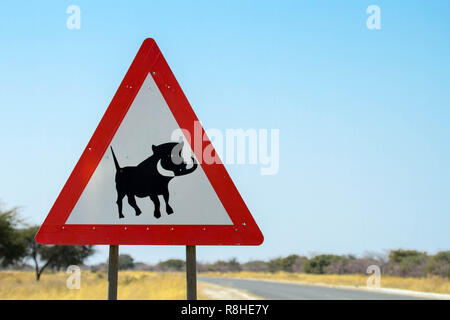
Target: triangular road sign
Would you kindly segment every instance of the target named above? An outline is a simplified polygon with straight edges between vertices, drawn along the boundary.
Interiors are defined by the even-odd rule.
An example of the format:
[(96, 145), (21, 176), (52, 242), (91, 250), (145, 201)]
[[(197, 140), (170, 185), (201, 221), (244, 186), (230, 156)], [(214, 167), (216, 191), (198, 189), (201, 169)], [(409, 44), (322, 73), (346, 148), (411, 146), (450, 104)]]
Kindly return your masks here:
[[(143, 44), (81, 157), (36, 236), (37, 243), (46, 244), (89, 244), (130, 245), (134, 244), (173, 245), (258, 245), (262, 243), (263, 236), (213, 147), (154, 40), (146, 39)], [(205, 159), (204, 155), (213, 155), (213, 160)], [(200, 145), (193, 140), (200, 135)], [(176, 132), (180, 140), (175, 140)]]

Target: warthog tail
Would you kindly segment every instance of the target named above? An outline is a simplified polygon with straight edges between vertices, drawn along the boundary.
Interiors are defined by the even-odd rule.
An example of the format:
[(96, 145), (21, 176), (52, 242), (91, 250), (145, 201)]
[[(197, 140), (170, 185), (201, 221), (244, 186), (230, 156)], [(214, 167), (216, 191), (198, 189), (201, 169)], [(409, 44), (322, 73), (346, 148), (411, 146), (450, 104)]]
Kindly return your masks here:
[(112, 152), (112, 153), (116, 169), (118, 171), (120, 168), (119, 164), (113, 150), (112, 146), (110, 147)]

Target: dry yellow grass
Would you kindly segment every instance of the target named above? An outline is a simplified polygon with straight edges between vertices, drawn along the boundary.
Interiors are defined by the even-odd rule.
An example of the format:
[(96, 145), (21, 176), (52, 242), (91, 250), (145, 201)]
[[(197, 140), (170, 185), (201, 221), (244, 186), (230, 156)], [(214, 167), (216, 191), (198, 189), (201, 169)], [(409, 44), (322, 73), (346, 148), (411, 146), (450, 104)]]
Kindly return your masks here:
[[(287, 273), (283, 272), (271, 273), (245, 272), (231, 272), (227, 273), (211, 272), (206, 273), (202, 273), (202, 276), (233, 277), (258, 279), (291, 281), (303, 283), (316, 284), (321, 284), (341, 286), (366, 287), (368, 275), (357, 274), (355, 275), (338, 275), (332, 274), (318, 275), (299, 273)], [(392, 288), (417, 291), (450, 294), (450, 280), (442, 278), (436, 276), (423, 278), (407, 278), (384, 275), (381, 276), (381, 288)]]
[[(101, 300), (107, 298), (107, 276), (106, 272), (101, 272), (81, 271), (81, 288), (78, 290), (69, 290), (66, 286), (66, 280), (69, 275), (64, 272), (54, 273), (45, 273), (41, 276), (41, 280), (38, 283), (33, 272), (10, 271), (0, 272), (0, 300), (12, 299), (17, 300), (33, 299), (42, 300)], [(125, 300), (129, 299), (144, 300), (177, 300), (186, 299), (186, 286), (184, 273), (168, 273), (120, 271), (119, 276), (118, 299)], [(199, 295), (200, 300), (208, 298), (202, 294), (200, 286)]]
[[(4, 271), (0, 273), (0, 300), (14, 299), (19, 300), (31, 299), (44, 300), (102, 300), (107, 298), (107, 272), (101, 272), (81, 271), (81, 288), (77, 290), (70, 290), (65, 286), (68, 275), (64, 272), (54, 273), (44, 273), (38, 283), (33, 272)], [(136, 271), (120, 271), (119, 278), (118, 298), (122, 300), (132, 299), (141, 300), (182, 300), (186, 299), (185, 273), (164, 273)], [(285, 273), (263, 273), (249, 272), (227, 273), (212, 273), (201, 273), (206, 276), (232, 277), (274, 280), (295, 281), (293, 282), (351, 286), (358, 287), (365, 287), (368, 276), (364, 275), (320, 275)], [(381, 286), (385, 288), (393, 288), (418, 291), (450, 294), (450, 281), (439, 277), (419, 278), (406, 278), (387, 276), (381, 276)], [(198, 290), (199, 299), (215, 298), (203, 293), (204, 285), (200, 283)]]

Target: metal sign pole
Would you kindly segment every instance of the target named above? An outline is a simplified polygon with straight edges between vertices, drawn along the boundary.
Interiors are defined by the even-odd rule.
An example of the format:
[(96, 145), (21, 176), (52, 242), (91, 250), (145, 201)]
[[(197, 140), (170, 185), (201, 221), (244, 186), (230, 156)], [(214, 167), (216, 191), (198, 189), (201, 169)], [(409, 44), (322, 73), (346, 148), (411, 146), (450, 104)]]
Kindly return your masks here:
[(197, 300), (197, 285), (196, 262), (196, 246), (186, 246), (186, 271), (187, 293), (187, 300)]
[(117, 245), (110, 245), (109, 251), (108, 270), (108, 300), (117, 300), (118, 273), (118, 256), (119, 246)]

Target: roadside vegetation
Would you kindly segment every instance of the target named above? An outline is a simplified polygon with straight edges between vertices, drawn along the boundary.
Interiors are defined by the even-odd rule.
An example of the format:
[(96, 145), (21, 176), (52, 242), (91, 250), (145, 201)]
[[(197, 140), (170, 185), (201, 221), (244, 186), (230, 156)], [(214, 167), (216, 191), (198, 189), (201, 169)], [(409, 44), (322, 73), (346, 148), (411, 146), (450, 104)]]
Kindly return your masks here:
[(92, 246), (78, 245), (61, 245), (55, 246), (45, 245), (41, 245), (36, 242), (34, 237), (40, 226), (30, 226), (23, 222), (18, 216), (17, 209), (12, 209), (4, 212), (0, 211), (0, 268), (24, 269), (33, 269), (35, 272), (35, 279), (39, 281), (42, 273), (47, 269), (58, 271), (66, 268), (71, 265), (78, 265), (83, 263), (85, 259), (92, 255), (94, 251)]
[[(257, 260), (241, 263), (234, 258), (226, 261), (221, 260), (210, 263), (197, 263), (197, 270), (204, 275), (294, 281), (309, 283), (320, 283), (332, 285), (345, 285), (357, 287), (366, 287), (369, 266), (377, 266), (381, 273), (381, 287), (450, 294), (450, 251), (442, 251), (431, 255), (426, 252), (411, 250), (396, 249), (383, 254), (372, 253), (363, 256), (323, 254), (308, 256), (294, 254), (284, 257), (278, 257), (267, 261)], [(5, 211), (0, 210), (0, 270), (5, 270), (0, 273), (0, 299), (8, 299), (12, 297), (24, 297), (56, 299), (103, 299), (107, 283), (106, 273), (107, 261), (89, 266), (84, 264), (85, 260), (95, 253), (92, 246), (46, 246), (38, 244), (34, 238), (39, 226), (29, 226), (18, 217), (17, 208)], [(182, 273), (185, 269), (185, 260), (169, 259), (152, 265), (135, 261), (129, 254), (120, 254), (119, 259), (120, 279), (123, 283), (119, 295), (123, 299), (143, 297), (147, 299), (184, 299), (184, 277)], [(63, 272), (70, 265), (81, 266), (89, 291), (67, 290), (63, 280), (68, 276)], [(159, 292), (156, 296), (152, 295), (156, 288), (166, 288), (167, 293)], [(41, 284), (29, 282), (33, 277), (36, 282), (45, 282)]]
[(386, 275), (402, 277), (431, 277), (436, 276), (444, 279), (450, 280), (450, 251), (442, 251), (430, 256), (425, 252), (398, 249), (389, 251), (386, 255), (378, 254), (369, 254), (359, 258), (353, 255), (340, 255), (322, 254), (309, 257), (293, 254), (286, 257), (279, 257), (268, 261), (256, 260), (240, 264), (234, 259), (227, 261), (219, 261), (209, 264), (200, 264), (198, 268), (200, 271), (211, 272), (236, 272), (241, 271), (261, 273), (274, 273), (283, 272), (288, 273), (325, 274), (366, 274), (368, 266), (375, 265), (379, 267), (382, 275)]
[[(107, 297), (107, 274), (105, 271), (97, 272), (85, 270), (81, 272), (81, 284), (80, 289), (74, 289), (70, 290), (66, 287), (66, 283), (68, 275), (64, 272), (48, 272), (47, 276), (42, 278), (40, 281), (36, 281), (33, 272), (21, 271), (4, 271), (0, 272), (0, 300), (105, 300)], [(119, 271), (118, 295), (118, 299), (123, 300), (133, 299), (140, 300), (186, 300), (186, 292), (185, 275), (181, 273), (163, 273), (131, 271)], [(199, 285), (198, 291), (199, 295), (199, 299), (207, 299), (210, 297), (203, 293), (203, 286)]]

